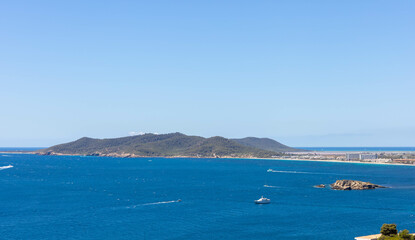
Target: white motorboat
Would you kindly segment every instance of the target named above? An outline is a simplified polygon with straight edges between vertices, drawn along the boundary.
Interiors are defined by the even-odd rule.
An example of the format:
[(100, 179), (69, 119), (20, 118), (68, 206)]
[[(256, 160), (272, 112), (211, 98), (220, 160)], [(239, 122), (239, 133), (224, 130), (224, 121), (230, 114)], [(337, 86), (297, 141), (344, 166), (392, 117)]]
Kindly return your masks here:
[(267, 172), (273, 172), (275, 170), (271, 169), (268, 169)]
[(271, 202), (270, 199), (266, 198), (262, 196), (260, 199), (253, 201), (257, 204), (269, 204)]

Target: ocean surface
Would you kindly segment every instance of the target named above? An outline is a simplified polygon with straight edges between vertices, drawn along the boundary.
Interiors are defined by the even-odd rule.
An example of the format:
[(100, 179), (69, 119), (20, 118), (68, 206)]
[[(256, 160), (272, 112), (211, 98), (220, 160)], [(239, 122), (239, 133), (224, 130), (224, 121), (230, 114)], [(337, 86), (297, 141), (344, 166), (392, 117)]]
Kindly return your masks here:
[[(130, 159), (99, 157), (55, 156), (41, 156), (25, 154), (0, 154), (0, 189), (0, 239), (223, 239), (266, 239), (351, 240), (357, 236), (378, 233), (382, 223), (397, 223), (399, 229), (415, 230), (415, 167), (342, 163), (233, 159), (174, 159), (152, 158)], [(362, 191), (339, 191), (313, 188), (313, 184), (331, 184), (338, 179), (350, 179), (366, 181), (387, 186), (391, 188)], [(266, 205), (257, 205), (252, 202), (262, 195), (271, 199), (273, 203)], [(270, 168), (277, 172), (266, 172)]]
[(45, 148), (43, 147), (0, 147), (0, 152), (5, 151), (13, 151), (17, 152), (22, 151), (34, 151), (39, 150)]

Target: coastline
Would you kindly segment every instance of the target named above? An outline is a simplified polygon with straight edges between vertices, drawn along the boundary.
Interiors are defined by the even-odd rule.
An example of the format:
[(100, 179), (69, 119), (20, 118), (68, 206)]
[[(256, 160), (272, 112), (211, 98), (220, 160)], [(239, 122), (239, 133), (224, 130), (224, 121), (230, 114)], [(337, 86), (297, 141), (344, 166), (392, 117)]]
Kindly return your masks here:
[(121, 155), (117, 156), (107, 155), (91, 156), (80, 154), (57, 154), (57, 153), (49, 155), (42, 154), (38, 154), (38, 152), (12, 152), (2, 151), (0, 154), (29, 154), (47, 156), (72, 156), (95, 157), (103, 157), (126, 158), (164, 158), (168, 159), (183, 158), (191, 158), (198, 159), (196, 158), (205, 159), (247, 159), (256, 160), (279, 161), (295, 161), (318, 162), (342, 163), (359, 164), (379, 165), (400, 166), (408, 166), (415, 167), (415, 164), (390, 163), (370, 162), (353, 161), (331, 160), (309, 159), (303, 159), (299, 158), (291, 159), (293, 158), (288, 159), (282, 158), (267, 158), (245, 157), (233, 157), (229, 156), (217, 157), (206, 157), (184, 156), (131, 156), (129, 153), (124, 156)]
[(342, 163), (361, 164), (379, 165), (383, 165), (402, 166), (410, 166), (415, 167), (415, 164), (411, 164), (393, 163), (388, 163), (370, 162), (351, 161), (332, 160), (324, 160), (312, 159), (314, 160), (306, 159), (276, 159), (272, 158), (272, 159), (267, 158), (262, 160), (273, 160), (290, 161), (290, 160), (297, 161), (304, 161), (321, 162), (325, 162)]

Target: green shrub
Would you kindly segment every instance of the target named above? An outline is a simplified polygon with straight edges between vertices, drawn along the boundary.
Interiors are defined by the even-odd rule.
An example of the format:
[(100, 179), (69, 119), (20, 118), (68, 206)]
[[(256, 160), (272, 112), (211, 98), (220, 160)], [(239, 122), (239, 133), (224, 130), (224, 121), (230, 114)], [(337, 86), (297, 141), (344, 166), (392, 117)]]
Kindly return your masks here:
[(411, 240), (412, 238), (412, 237), (409, 233), (409, 231), (405, 229), (405, 230), (400, 231), (398, 235), (401, 239), (406, 240)]
[(383, 224), (381, 228), (381, 229), (380, 233), (385, 236), (392, 236), (397, 234), (398, 233), (397, 231), (396, 224)]
[(396, 235), (392, 236), (382, 236), (379, 238), (377, 239), (380, 240), (401, 240), (403, 239)]

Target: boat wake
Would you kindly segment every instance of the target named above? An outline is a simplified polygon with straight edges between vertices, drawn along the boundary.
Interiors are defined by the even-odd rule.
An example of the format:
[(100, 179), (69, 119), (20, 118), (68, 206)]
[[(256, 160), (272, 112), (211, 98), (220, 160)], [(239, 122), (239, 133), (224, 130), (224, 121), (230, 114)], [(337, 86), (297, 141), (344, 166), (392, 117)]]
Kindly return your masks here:
[(361, 175), (351, 174), (341, 173), (337, 173), (319, 172), (310, 172), (292, 171), (286, 171), (278, 170), (268, 169), (267, 172), (277, 173), (281, 173), (298, 174), (308, 174), (325, 175), (331, 175), (348, 176), (359, 176)]
[(139, 204), (131, 206), (126, 207), (128, 208), (134, 208), (142, 206), (156, 205), (165, 204), (176, 203), (181, 202), (180, 198), (179, 200), (167, 201), (157, 202), (149, 203)]
[(178, 200), (173, 200), (175, 201), (167, 201), (161, 202), (147, 203), (141, 205), (143, 206), (150, 205), (154, 205), (165, 204), (179, 202)]
[(290, 171), (282, 171), (269, 169), (267, 172), (282, 173), (287, 173), (302, 174), (315, 174), (317, 173), (306, 172)]
[(7, 168), (11, 168), (14, 166), (10, 165), (7, 165), (9, 166), (2, 166), (1, 165), (0, 170), (9, 169)]

